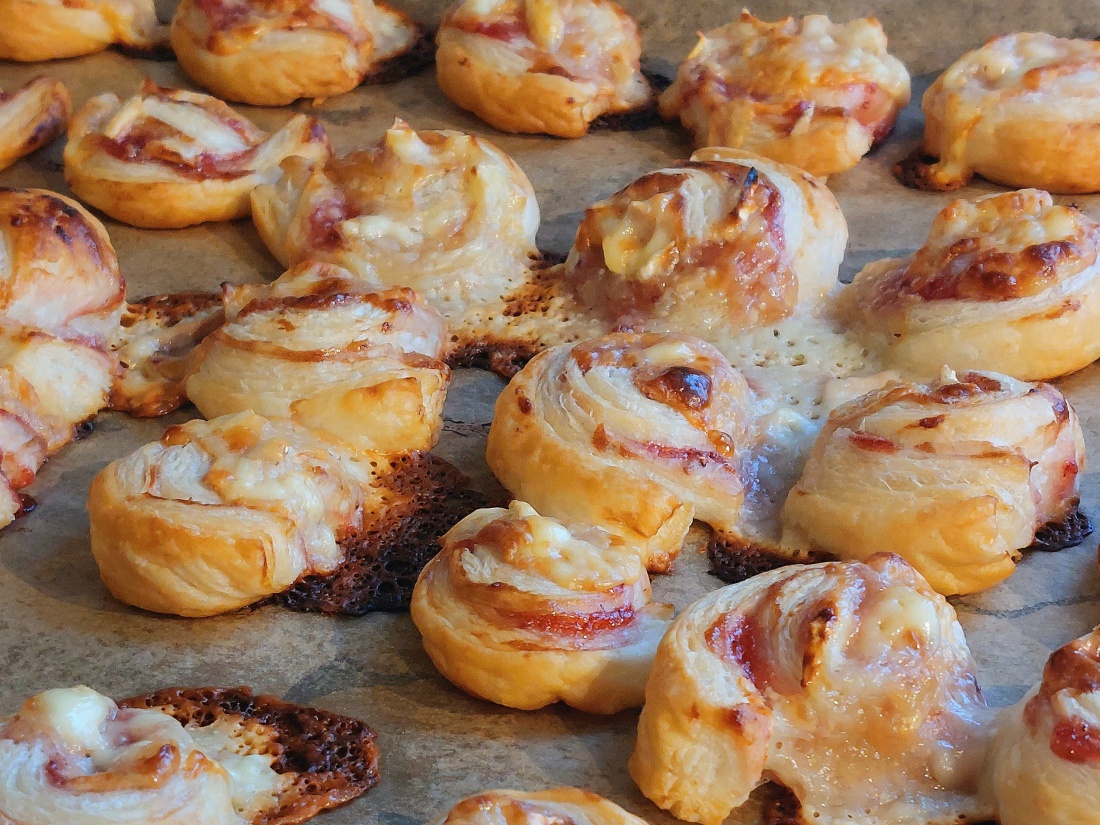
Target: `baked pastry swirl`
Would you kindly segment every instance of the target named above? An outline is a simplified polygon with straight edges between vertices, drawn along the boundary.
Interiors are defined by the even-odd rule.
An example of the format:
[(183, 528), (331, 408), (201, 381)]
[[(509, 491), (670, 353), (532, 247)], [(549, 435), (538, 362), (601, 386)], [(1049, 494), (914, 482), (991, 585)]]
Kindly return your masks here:
[(183, 70), (199, 84), (223, 99), (262, 106), (282, 106), (301, 98), (324, 98), (350, 91), (367, 78), (383, 71), (387, 64), (422, 46), (425, 34), (420, 26), (405, 14), (375, 0), (181, 0), (171, 24), (171, 44)]
[(887, 42), (880, 23), (872, 17), (837, 25), (823, 15), (810, 15), (802, 19), (788, 18), (770, 24), (743, 11), (739, 20), (705, 34), (677, 72), (676, 81), (660, 96), (660, 110), (665, 119), (679, 119), (694, 135), (697, 147), (726, 146), (754, 152), (823, 177), (853, 168), (864, 155), (892, 131), (898, 113), (910, 100), (910, 78), (903, 64), (887, 52)]
[(813, 547), (843, 558), (863, 558), (886, 549), (905, 557), (937, 591), (946, 595), (975, 592), (992, 586), (1012, 574), (1022, 549), (1032, 545), (1040, 528), (1072, 522), (1077, 516), (1079, 481), (1085, 458), (1083, 435), (1076, 414), (1060, 391), (1047, 384), (1027, 384), (998, 374), (947, 371), (931, 385), (894, 383), (834, 409), (817, 439), (801, 478), (788, 496), (783, 512), (785, 545)]
[(989, 808), (977, 795), (981, 762), (985, 752), (984, 703), (975, 678), (975, 666), (952, 607), (900, 558), (882, 553), (863, 562), (831, 562), (768, 572), (709, 594), (680, 614), (659, 646), (647, 688), (629, 772), (647, 797), (679, 818), (705, 825), (720, 825), (766, 778), (788, 788), (801, 805), (797, 821), (825, 825), (938, 825), (989, 818)]
[(1036, 187), (1058, 193), (1079, 193), (1100, 191), (1100, 94), (1095, 81), (1100, 60), (1100, 44), (1091, 40), (1058, 38), (1045, 33), (1025, 32), (996, 37), (963, 56), (936, 79), (923, 96), (922, 107), (926, 120), (922, 150), (938, 162), (903, 162), (898, 172), (905, 182), (929, 189), (950, 190), (966, 184), (974, 173), (1009, 187)]
[(645, 825), (644, 821), (632, 815), (613, 803), (591, 792), (574, 788), (557, 788), (531, 793), (508, 790), (489, 791), (469, 797), (459, 802), (433, 825), (483, 825), (490, 822), (511, 825), (543, 825), (548, 822), (557, 825)]
[(1019, 703), (1000, 712), (997, 719), (997, 731), (987, 768), (987, 786), (997, 803), (998, 821), (1004, 825), (1027, 825), (1038, 822), (1055, 822), (1066, 825), (1088, 825), (1096, 821), (1099, 797), (1097, 779), (1100, 768), (1100, 709), (1096, 706), (1100, 689), (1100, 629), (1055, 650), (1046, 664), (1041, 683)]
[(1092, 333), (1100, 319), (1100, 224), (1073, 207), (1054, 204), (1049, 194), (1035, 189), (952, 202), (935, 217), (924, 245), (909, 258), (881, 260), (867, 265), (837, 299), (837, 317), (850, 329), (864, 337), (895, 367), (929, 377), (945, 364), (955, 369), (993, 370), (1027, 380), (1047, 380), (1081, 369), (1100, 356), (1100, 340)]
[(531, 711), (559, 701), (587, 712), (608, 714), (641, 705), (652, 656), (671, 619), (672, 605), (651, 604), (649, 577), (638, 554), (598, 528), (572, 528), (540, 515), (525, 502), (513, 501), (507, 509), (494, 508), (477, 511), (459, 522), (442, 540), (443, 551), (425, 567), (414, 591), (411, 612), (430, 659), (448, 680), (471, 694), (508, 707)]
[(666, 571), (679, 550), (694, 517), (718, 529), (733, 529), (747, 487), (739, 458), (751, 420), (752, 395), (745, 381), (713, 347), (689, 336), (621, 333), (576, 345), (559, 346), (539, 354), (514, 377), (498, 398), (487, 444), (488, 466), (513, 496), (531, 504), (539, 512), (567, 522), (600, 527), (640, 554), (650, 571)]
[(302, 424), (327, 431), (361, 449), (393, 453), (432, 448), (442, 428), (442, 411), (450, 370), (441, 360), (446, 332), (441, 316), (414, 291), (406, 288), (373, 289), (341, 268), (324, 264), (306, 264), (292, 269), (267, 287), (226, 287), (227, 323), (201, 342), (185, 388), (188, 397), (207, 419), (250, 409), (264, 416), (285, 417)]
[(165, 44), (169, 31), (157, 18), (153, 0), (0, 0), (0, 58), (26, 62), (31, 62), (74, 57), (95, 53), (117, 44), (135, 49), (150, 50)]
[(250, 194), (257, 185), (277, 179), (281, 162), (291, 155), (322, 163), (329, 155), (329, 140), (318, 120), (298, 114), (276, 133), (270, 136), (214, 97), (182, 90), (162, 88), (147, 79), (137, 95), (123, 102), (110, 92), (89, 100), (73, 120), (64, 154), (66, 181), (79, 197), (120, 221), (145, 228), (177, 228), (204, 222), (241, 218), (250, 214)]
[(27, 700), (19, 712), (0, 729), (0, 820), (11, 825), (119, 825), (126, 822), (153, 825), (292, 825), (364, 793), (377, 781), (377, 752), (372, 731), (358, 721), (252, 694), (249, 689), (174, 689), (117, 703), (87, 687), (48, 690)]
[(602, 115), (630, 112), (653, 104), (653, 94), (640, 69), (642, 42), (636, 23), (624, 9), (610, 0), (459, 0), (445, 12), (437, 37), (437, 77), (441, 90), (456, 103), (502, 131), (547, 134), (569, 138), (585, 136), (591, 123)]
[(799, 306), (815, 306), (835, 284), (847, 237), (847, 227), (836, 200), (824, 185), (798, 169), (736, 150), (710, 149), (695, 153), (690, 162), (643, 176), (617, 193), (587, 209), (566, 262), (564, 276), (586, 310), (598, 314), (611, 325), (688, 333), (713, 341), (744, 328), (774, 322), (792, 313)]
[(71, 98), (67, 87), (60, 81), (47, 77), (38, 77), (13, 92), (0, 92), (0, 169), (6, 168), (20, 158), (50, 144), (65, 131), (72, 114)]

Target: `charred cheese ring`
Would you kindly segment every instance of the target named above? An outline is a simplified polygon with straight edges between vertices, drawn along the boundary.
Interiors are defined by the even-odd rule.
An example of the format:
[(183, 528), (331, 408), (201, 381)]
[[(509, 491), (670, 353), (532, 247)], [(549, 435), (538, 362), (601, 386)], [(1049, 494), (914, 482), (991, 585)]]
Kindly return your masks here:
[(1100, 72), (1100, 43), (1084, 39), (1062, 39), (1043, 33), (1017, 33), (994, 38), (981, 47), (962, 56), (933, 83), (921, 100), (926, 120), (922, 150), (939, 159), (934, 165), (920, 169), (917, 184), (923, 188), (953, 189), (963, 185), (976, 173), (996, 183), (1013, 187), (1036, 187), (1059, 193), (1080, 193), (1100, 191), (1100, 91), (1096, 82)]
[(0, 58), (29, 62), (75, 57), (99, 52), (114, 44), (141, 49), (153, 49), (166, 43), (168, 31), (157, 18), (153, 0), (0, 0)]
[(1049, 525), (1071, 524), (1077, 516), (1079, 477), (1085, 459), (1083, 435), (1076, 415), (1060, 391), (1047, 384), (1032, 385), (992, 373), (947, 373), (930, 385), (893, 384), (836, 408), (819, 435), (801, 477), (789, 495), (783, 511), (785, 544), (821, 549), (842, 558), (864, 558), (879, 551), (897, 552), (923, 574), (938, 592), (949, 595), (986, 589), (1011, 575), (1022, 550), (1035, 542), (1037, 531)]
[(652, 103), (652, 92), (640, 69), (641, 37), (635, 22), (623, 8), (608, 0), (459, 0), (446, 11), (437, 36), (437, 75), (439, 86), (457, 104), (504, 132), (542, 133), (569, 138), (582, 137), (596, 117), (636, 110)]
[(608, 714), (641, 705), (652, 656), (671, 619), (671, 605), (651, 604), (649, 578), (639, 555), (596, 528), (572, 529), (553, 519), (541, 516), (526, 503), (515, 501), (506, 509), (484, 509), (467, 516), (442, 539), (443, 551), (425, 567), (414, 591), (411, 612), (429, 657), (447, 679), (469, 693), (507, 707), (532, 710), (560, 701), (583, 711)]
[(954, 201), (935, 218), (925, 243), (912, 257), (871, 262), (840, 295), (836, 314), (843, 323), (883, 353), (892, 366), (930, 378), (945, 364), (957, 370), (973, 369), (1000, 372), (1025, 380), (1047, 380), (1081, 369), (1100, 357), (1100, 338), (1094, 333), (1100, 321), (1100, 225), (1074, 207), (1055, 205), (1048, 193), (1032, 190)]
[(815, 306), (835, 284), (847, 237), (847, 227), (836, 200), (824, 185), (800, 170), (745, 152), (710, 148), (695, 154), (689, 163), (648, 174), (603, 201), (587, 209), (566, 263), (564, 277), (585, 307), (611, 324), (693, 334), (710, 341), (745, 328), (778, 321), (800, 306)]
[(483, 825), (488, 822), (512, 825), (619, 825), (647, 825), (644, 821), (632, 815), (613, 803), (591, 792), (573, 788), (557, 788), (550, 790), (530, 793), (508, 790), (488, 791), (465, 799), (456, 804), (448, 813), (436, 821), (433, 825)]
[(292, 155), (323, 163), (329, 153), (328, 138), (318, 121), (301, 114), (294, 117), (278, 132), (269, 136), (214, 97), (181, 90), (161, 88), (147, 80), (137, 96), (121, 102), (113, 93), (93, 98), (78, 112), (70, 128), (64, 155), (66, 181), (79, 197), (119, 221), (146, 228), (178, 228), (208, 221), (230, 220), (250, 215), (250, 194), (257, 185), (277, 179), (281, 162)]
[(789, 17), (772, 24), (758, 19), (745, 11), (737, 21), (701, 36), (698, 44), (679, 69), (675, 83), (660, 96), (661, 114), (668, 119), (679, 118), (694, 135), (697, 147), (724, 146), (748, 150), (821, 176), (847, 171), (892, 131), (898, 112), (910, 102), (910, 78), (904, 66), (887, 52), (887, 41), (880, 24), (873, 17), (836, 25), (823, 15), (811, 15), (799, 20)]
[(420, 26), (403, 13), (371, 0), (181, 0), (171, 24), (171, 44), (184, 71), (199, 84), (225, 100), (264, 106), (288, 105), (299, 98), (324, 98), (350, 91), (387, 63), (416, 47), (424, 37)]
[(689, 336), (649, 334), (616, 334), (581, 344), (560, 346), (540, 353), (513, 379), (498, 398), (487, 444), (487, 464), (513, 496), (529, 503), (541, 513), (567, 522), (599, 526), (639, 553), (650, 571), (667, 571), (679, 550), (694, 517), (718, 529), (732, 529), (745, 494), (745, 480), (739, 456), (750, 422), (752, 395), (745, 381), (713, 347)]
[(346, 271), (324, 264), (307, 264), (291, 270), (267, 287), (227, 287), (227, 323), (202, 341), (185, 387), (187, 396), (207, 419), (250, 409), (264, 416), (284, 417), (331, 433), (361, 449), (392, 453), (431, 449), (440, 435), (449, 369), (440, 360), (446, 334), (441, 316), (411, 289), (371, 289)]
[(20, 158), (49, 144), (66, 131), (72, 112), (71, 98), (67, 88), (63, 83), (48, 77), (39, 77), (17, 90), (9, 93), (0, 92), (0, 169), (6, 168)]
[(1089, 825), (1095, 821), (1100, 800), (1100, 687), (1100, 629), (1057, 649), (1047, 662), (1040, 685), (1016, 705), (1002, 711), (997, 718), (997, 733), (987, 765), (986, 786), (996, 801), (1001, 825), (1028, 825), (1039, 822), (1055, 822), (1066, 825)]
[(952, 607), (900, 558), (883, 554), (862, 562), (833, 562), (772, 571), (707, 595), (679, 616), (659, 646), (647, 688), (629, 772), (647, 797), (679, 818), (704, 825), (720, 825), (766, 778), (786, 787), (800, 803), (797, 821), (823, 825), (979, 821), (990, 817), (988, 807), (976, 794), (983, 748), (983, 700), (975, 679), (975, 666)]

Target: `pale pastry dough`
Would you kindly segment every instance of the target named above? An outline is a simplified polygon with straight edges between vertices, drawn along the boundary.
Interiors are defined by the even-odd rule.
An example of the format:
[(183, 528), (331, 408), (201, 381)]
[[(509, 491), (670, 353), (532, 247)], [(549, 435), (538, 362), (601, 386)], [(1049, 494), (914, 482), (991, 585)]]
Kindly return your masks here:
[(1062, 825), (1095, 825), (1100, 819), (1100, 629), (1057, 649), (1047, 661), (1041, 683), (1019, 703), (1000, 712), (997, 721), (997, 731), (987, 769), (986, 784), (996, 800), (1000, 825), (1034, 825), (1041, 822)]
[(332, 572), (345, 557), (339, 541), (362, 524), (363, 507), (371, 492), (373, 455), (286, 420), (268, 420), (249, 411), (208, 421), (197, 420), (168, 428), (162, 438), (107, 466), (92, 482), (88, 500), (92, 551), (105, 584), (118, 599), (146, 610), (189, 616), (204, 616), (232, 610), (287, 589), (304, 574)]
[(1092, 40), (1059, 38), (1043, 33), (1016, 33), (993, 38), (980, 48), (963, 55), (932, 84), (923, 97), (922, 108), (926, 118), (923, 151), (940, 159), (933, 165), (921, 170), (919, 183), (923, 188), (953, 189), (963, 185), (976, 173), (996, 183), (1013, 187), (1037, 187), (1059, 193), (1079, 193), (1100, 191), (1100, 44)]
[(152, 49), (165, 44), (169, 30), (158, 21), (153, 0), (0, 0), (0, 58), (28, 62), (74, 57), (99, 52), (114, 44), (140, 49)]
[(640, 109), (653, 103), (653, 94), (640, 69), (642, 42), (636, 23), (624, 9), (610, 0), (459, 0), (445, 12), (437, 37), (437, 77), (441, 90), (456, 103), (497, 128), (507, 132), (540, 133), (569, 138), (582, 137), (597, 117)]
[(1033, 543), (1037, 530), (1050, 523), (1059, 524), (1076, 515), (1080, 476), (1085, 458), (1083, 435), (1076, 414), (1060, 391), (1047, 384), (1026, 384), (998, 374), (968, 372), (957, 375), (948, 371), (931, 385), (894, 383), (834, 409), (816, 442), (802, 476), (789, 495), (783, 511), (785, 545), (808, 546), (846, 558), (863, 558), (880, 551), (898, 552), (923, 574), (937, 591), (946, 595), (975, 592), (992, 586), (1012, 574), (1021, 551)]
[(929, 378), (944, 364), (956, 369), (992, 370), (1026, 380), (1047, 380), (1081, 369), (1100, 357), (1100, 338), (1094, 333), (1100, 323), (1100, 225), (1072, 206), (1055, 205), (1049, 194), (1033, 189), (952, 202), (936, 216), (924, 245), (909, 258), (881, 260), (867, 265), (838, 297), (837, 318), (882, 353), (891, 366)]
[(705, 825), (720, 825), (766, 779), (787, 787), (801, 803), (800, 821), (822, 825), (944, 825), (990, 818), (989, 806), (976, 795), (986, 746), (984, 702), (975, 679), (975, 665), (952, 607), (900, 558), (882, 553), (863, 562), (833, 562), (771, 571), (705, 596), (679, 616), (659, 646), (647, 688), (629, 772), (647, 797), (679, 818)]
[(181, 0), (171, 24), (171, 43), (181, 67), (192, 79), (222, 99), (264, 106), (282, 106), (301, 98), (323, 98), (351, 91), (369, 76), (380, 71), (388, 61), (401, 56), (420, 44), (424, 36), (421, 27), (405, 14), (374, 0)]
[(476, 511), (461, 521), (442, 539), (443, 551), (424, 568), (413, 594), (411, 614), (430, 659), (448, 680), (471, 694), (508, 707), (531, 711), (559, 701), (587, 712), (607, 714), (642, 705), (646, 678), (657, 646), (671, 620), (672, 605), (651, 604), (650, 581), (639, 555), (598, 528), (572, 528), (540, 515), (525, 502), (513, 501), (507, 509), (495, 508)]
[(603, 317), (609, 325), (688, 333), (712, 342), (735, 331), (777, 321), (801, 306), (816, 306), (835, 284), (847, 239), (847, 227), (836, 200), (824, 185), (800, 170), (743, 151), (712, 149), (697, 152), (689, 163), (647, 174), (605, 200), (587, 209), (562, 274), (586, 310)]
[(325, 430), (361, 449), (392, 453), (431, 449), (442, 429), (442, 410), (450, 371), (441, 360), (446, 332), (441, 316), (414, 291), (406, 288), (371, 288), (345, 270), (326, 264), (306, 264), (293, 268), (267, 287), (226, 287), (227, 323), (201, 342), (185, 387), (187, 396), (207, 419), (251, 409), (264, 416), (286, 417), (304, 425)]
[(231, 726), (215, 724), (200, 728), (186, 728), (176, 719), (160, 710), (120, 708), (112, 700), (86, 687), (49, 690), (26, 701), (17, 715), (0, 728), (0, 820), (7, 825), (189, 825), (245, 825), (262, 820), (272, 810), (289, 778), (273, 770), (274, 753), (250, 752), (236, 740)]
[(72, 114), (71, 98), (67, 87), (60, 81), (47, 77), (38, 77), (16, 91), (6, 93), (0, 92), (0, 169), (6, 168), (20, 158), (49, 144), (64, 133)]
[(508, 790), (489, 791), (466, 798), (458, 803), (433, 825), (640, 825), (647, 823), (613, 803), (591, 792), (574, 788), (557, 788), (533, 793)]
[(718, 529), (733, 529), (746, 488), (740, 457), (751, 421), (753, 397), (745, 381), (713, 347), (689, 336), (623, 333), (575, 345), (560, 346), (539, 354), (514, 377), (498, 398), (487, 444), (488, 466), (513, 496), (529, 503), (541, 513), (573, 523), (599, 526), (639, 553), (651, 571), (666, 571), (679, 550), (694, 517)]
[(824, 177), (853, 168), (866, 153), (890, 133), (899, 112), (910, 100), (910, 78), (903, 64), (888, 53), (886, 37), (879, 22), (872, 17), (835, 25), (825, 15), (810, 15), (799, 20), (789, 17), (772, 24), (743, 11), (739, 20), (705, 34), (679, 69), (675, 83), (660, 96), (661, 114), (668, 119), (679, 118), (694, 135), (697, 147), (724, 146), (749, 150)]
[(120, 221), (145, 228), (178, 228), (208, 221), (230, 220), (250, 215), (250, 194), (257, 185), (277, 179), (281, 162), (292, 155), (322, 164), (329, 156), (328, 137), (318, 120), (298, 114), (276, 133), (270, 136), (214, 97), (182, 90), (162, 88), (147, 79), (137, 95), (124, 101), (109, 93), (90, 99), (73, 120), (64, 154), (66, 182), (80, 198)]

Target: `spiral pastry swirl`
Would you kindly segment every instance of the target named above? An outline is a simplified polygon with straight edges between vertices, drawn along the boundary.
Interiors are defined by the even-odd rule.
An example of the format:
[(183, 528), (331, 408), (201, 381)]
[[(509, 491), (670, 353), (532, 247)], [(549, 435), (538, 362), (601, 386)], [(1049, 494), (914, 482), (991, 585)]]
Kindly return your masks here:
[(139, 49), (154, 49), (167, 43), (168, 29), (158, 21), (153, 0), (0, 0), (0, 58), (26, 62), (35, 62), (93, 54), (116, 44)]
[(940, 366), (1001, 372), (1026, 380), (1047, 380), (1081, 369), (1100, 356), (1100, 344), (1093, 332), (1100, 318), (1100, 225), (1074, 207), (1056, 205), (1045, 191), (1025, 190), (953, 202), (935, 217), (925, 244), (914, 255), (903, 259), (886, 259), (867, 265), (838, 296), (838, 318), (877, 350), (895, 367), (927, 376), (934, 375)]
[(440, 359), (446, 334), (441, 316), (411, 289), (372, 289), (341, 268), (322, 264), (308, 264), (294, 268), (266, 287), (227, 287), (227, 323), (205, 339), (199, 347), (186, 386), (186, 394), (207, 419), (250, 409), (264, 416), (284, 417), (331, 433), (361, 449), (392, 453), (432, 448), (439, 437), (449, 369)]
[(548, 822), (557, 825), (645, 825), (644, 821), (632, 815), (613, 803), (591, 792), (573, 788), (557, 788), (533, 793), (506, 790), (489, 791), (469, 797), (459, 802), (433, 825), (482, 825), (489, 822), (502, 825), (543, 825)]
[(543, 133), (569, 138), (582, 137), (597, 117), (635, 110), (652, 103), (652, 93), (640, 69), (642, 44), (637, 25), (625, 10), (610, 0), (567, 0), (558, 3), (545, 0), (459, 0), (446, 11), (437, 38), (437, 76), (440, 87), (458, 106), (473, 112), (492, 126), (508, 132)]
[(724, 335), (785, 318), (799, 306), (814, 306), (835, 283), (848, 232), (838, 205), (826, 187), (799, 170), (747, 153), (721, 149), (698, 152), (689, 163), (648, 174), (586, 211), (565, 266), (564, 276), (582, 305), (610, 324), (659, 332), (685, 332), (715, 342)]
[(1039, 529), (1051, 523), (1060, 524), (1076, 515), (1080, 474), (1085, 460), (1083, 436), (1077, 416), (1061, 392), (1049, 385), (1024, 383), (995, 373), (947, 373), (931, 384), (892, 384), (836, 408), (819, 434), (802, 475), (783, 506), (784, 543), (810, 546), (846, 558), (862, 558), (888, 549), (906, 558), (942, 594), (968, 593), (990, 587), (1012, 574), (1021, 551), (1033, 543)]
[(47, 77), (38, 77), (17, 90), (8, 93), (0, 92), (0, 169), (6, 168), (20, 158), (50, 144), (65, 131), (72, 114), (71, 98), (67, 87), (60, 81)]
[(368, 77), (382, 73), (390, 64), (423, 45), (423, 28), (405, 14), (373, 0), (181, 0), (171, 24), (170, 41), (181, 66), (192, 79), (222, 99), (263, 106), (283, 106), (302, 98), (323, 98), (351, 91)]
[(532, 710), (560, 701), (584, 711), (606, 714), (641, 705), (652, 656), (671, 619), (671, 605), (651, 604), (649, 577), (639, 556), (597, 528), (573, 529), (539, 514), (528, 504), (514, 500), (507, 509), (493, 508), (476, 511), (457, 524), (442, 540), (443, 551), (425, 567), (414, 590), (411, 612), (429, 656), (446, 679), (474, 695), (508, 707)]
[(724, 146), (754, 152), (822, 177), (852, 169), (865, 154), (891, 132), (899, 111), (910, 102), (910, 78), (903, 64), (887, 52), (887, 39), (878, 21), (871, 17), (837, 25), (823, 15), (810, 15), (802, 19), (786, 18), (772, 24), (743, 11), (739, 20), (705, 34), (682, 65), (672, 86), (660, 98), (661, 112), (666, 119), (678, 119), (693, 133), (697, 147)]
[(556, 347), (539, 354), (510, 382), (497, 400), (487, 446), (487, 464), (513, 496), (528, 502), (541, 513), (569, 522), (598, 526), (640, 553), (650, 571), (666, 571), (681, 546), (694, 517), (718, 529), (732, 529), (746, 490), (738, 453), (748, 431), (752, 399), (746, 382), (713, 347), (689, 336), (620, 333), (580, 344)]
[(986, 745), (980, 725), (985, 707), (975, 679), (975, 666), (952, 608), (901, 558), (884, 553), (862, 562), (832, 562), (771, 571), (708, 595), (679, 615), (659, 647), (647, 688), (630, 773), (648, 799), (682, 819), (706, 825), (719, 825), (766, 778), (787, 787), (801, 803), (800, 821), (834, 825), (932, 825), (984, 819), (990, 812), (977, 795), (980, 764)]
[(162, 88), (147, 79), (137, 95), (122, 102), (114, 94), (103, 94), (88, 101), (73, 120), (64, 154), (66, 182), (81, 198), (120, 221), (146, 228), (176, 228), (204, 222), (241, 218), (250, 214), (250, 194), (257, 185), (277, 179), (281, 162), (291, 155), (322, 163), (329, 155), (328, 137), (317, 120), (298, 114), (273, 136), (267, 134), (214, 97), (182, 90)]

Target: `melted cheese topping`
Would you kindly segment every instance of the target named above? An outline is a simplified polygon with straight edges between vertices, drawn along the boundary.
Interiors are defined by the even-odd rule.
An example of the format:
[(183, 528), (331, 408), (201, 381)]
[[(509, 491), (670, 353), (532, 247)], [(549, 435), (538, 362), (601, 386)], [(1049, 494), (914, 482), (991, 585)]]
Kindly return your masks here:
[(572, 788), (559, 788), (551, 790), (533, 793), (505, 790), (490, 791), (459, 801), (448, 814), (436, 821), (435, 825), (551, 825), (646, 825), (643, 821), (593, 793)]

